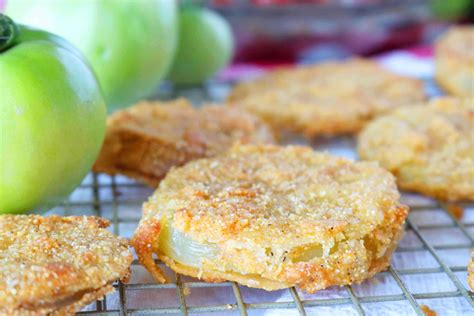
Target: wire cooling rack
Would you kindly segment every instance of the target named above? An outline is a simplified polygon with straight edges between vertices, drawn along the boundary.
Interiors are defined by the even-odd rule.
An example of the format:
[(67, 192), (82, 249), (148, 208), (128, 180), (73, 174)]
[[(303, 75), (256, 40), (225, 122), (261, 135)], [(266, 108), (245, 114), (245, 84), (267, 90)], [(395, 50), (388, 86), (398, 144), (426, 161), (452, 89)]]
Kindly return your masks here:
[[(393, 256), (390, 268), (361, 284), (327, 289), (310, 295), (293, 288), (272, 292), (248, 288), (233, 282), (207, 283), (174, 273), (158, 262), (173, 282), (165, 284), (156, 284), (136, 259), (132, 265), (132, 278), (128, 284), (119, 283), (115, 285), (117, 291), (83, 310), (79, 315), (159, 315), (163, 314), (240, 315), (422, 315), (426, 306), (440, 315), (474, 315), (473, 292), (468, 291), (466, 271), (471, 249), (474, 245), (474, 204), (446, 205), (415, 194), (403, 194), (402, 201), (410, 206), (410, 213), (407, 220), (405, 236)], [(79, 214), (103, 216), (111, 221), (111, 231), (130, 239), (141, 215), (141, 205), (154, 190), (124, 177), (90, 174), (63, 205), (53, 211), (65, 215)], [(336, 140), (319, 140), (311, 144), (315, 148), (326, 150), (334, 154), (355, 157), (354, 142), (351, 138), (340, 138)], [(218, 98), (227, 89), (214, 86), (203, 93), (197, 90), (186, 91), (194, 100)], [(169, 90), (164, 97), (175, 97), (174, 91)]]

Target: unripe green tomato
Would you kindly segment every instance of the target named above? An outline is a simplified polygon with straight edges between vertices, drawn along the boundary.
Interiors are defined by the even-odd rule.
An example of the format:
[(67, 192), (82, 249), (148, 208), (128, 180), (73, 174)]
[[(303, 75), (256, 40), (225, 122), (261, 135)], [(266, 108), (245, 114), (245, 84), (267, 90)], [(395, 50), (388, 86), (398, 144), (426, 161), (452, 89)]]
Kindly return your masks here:
[(12, 34), (5, 30), (11, 28), (10, 19), (0, 14), (0, 213), (17, 213), (49, 208), (65, 198), (83, 179), (89, 171), (98, 154), (105, 132), (106, 104), (96, 77), (90, 67), (78, 50), (62, 39), (52, 34), (18, 25), (18, 34), (9, 46), (4, 39)]
[(198, 84), (210, 78), (217, 72), (228, 64), (231, 59), (234, 45), (232, 31), (227, 21), (215, 12), (204, 8), (190, 7), (184, 9), (180, 12), (179, 19), (179, 35), (177, 52), (170, 71), (168, 77), (174, 84)]
[(19, 22), (41, 28), (64, 37), (80, 49), (89, 61), (98, 77), (104, 91), (110, 111), (129, 105), (137, 100), (148, 96), (156, 90), (161, 80), (169, 69), (175, 52), (177, 36), (177, 0), (11, 0), (7, 0), (6, 13)]
[(430, 0), (430, 4), (433, 12), (437, 17), (444, 19), (458, 19), (462, 17), (467, 16), (469, 13), (470, 6), (472, 6), (471, 0)]

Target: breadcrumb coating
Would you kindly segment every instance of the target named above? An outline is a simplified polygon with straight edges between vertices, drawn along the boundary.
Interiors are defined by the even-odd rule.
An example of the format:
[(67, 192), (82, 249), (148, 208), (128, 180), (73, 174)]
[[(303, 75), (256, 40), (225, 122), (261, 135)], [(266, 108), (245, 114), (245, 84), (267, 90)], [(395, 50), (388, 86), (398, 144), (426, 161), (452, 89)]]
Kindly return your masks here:
[(400, 188), (417, 192), (443, 200), (455, 201), (464, 200), (474, 200), (474, 99), (458, 99), (446, 96), (433, 101), (424, 106), (400, 108), (389, 114), (372, 121), (360, 134), (358, 142), (358, 151), (361, 159), (377, 161), (396, 176)]
[(242, 110), (213, 105), (204, 106), (199, 109), (193, 108), (187, 100), (183, 99), (167, 102), (151, 102), (143, 101), (132, 107), (115, 113), (108, 119), (106, 137), (100, 154), (94, 166), (94, 171), (112, 174), (123, 174), (147, 183), (155, 188), (171, 167), (182, 165), (191, 160), (206, 157), (210, 157), (228, 149), (236, 140), (245, 143), (274, 143), (275, 139), (270, 128), (255, 116)]
[(62, 217), (56, 216), (44, 217), (37, 215), (1, 215), (0, 223), (0, 315), (72, 315), (86, 305), (114, 290), (111, 284), (118, 279), (126, 280), (129, 274), (129, 268), (133, 258), (128, 248), (128, 242), (114, 235), (105, 228), (110, 224), (107, 220), (96, 217)]
[[(271, 290), (297, 285), (310, 293), (334, 285), (357, 283), (388, 267), (391, 254), (403, 232), (402, 227), (407, 214), (407, 207), (399, 203), (399, 196), (393, 176), (373, 163), (356, 162), (315, 152), (311, 148), (294, 146), (283, 147), (275, 146), (235, 145), (231, 150), (214, 158), (198, 160), (170, 171), (143, 209), (143, 217), (132, 241), (141, 262), (161, 283), (167, 280), (152, 259), (154, 253), (175, 271), (200, 278), (210, 282), (233, 280), (249, 286)], [(216, 256), (200, 258), (199, 267), (191, 267), (175, 260), (159, 246), (165, 227), (171, 227), (193, 241), (217, 249)], [(175, 249), (184, 252), (190, 250)]]
[(419, 80), (400, 76), (392, 73), (382, 68), (373, 61), (361, 59), (352, 59), (344, 62), (329, 62), (312, 66), (283, 69), (276, 71), (252, 81), (239, 84), (232, 90), (228, 99), (230, 104), (247, 110), (260, 116), (278, 131), (285, 130), (301, 133), (309, 137), (324, 135), (352, 134), (360, 130), (367, 121), (378, 115), (398, 106), (410, 104), (424, 100), (423, 83)]
[(438, 83), (450, 94), (458, 96), (474, 96), (474, 26), (459, 26), (453, 27), (444, 34), (440, 38), (435, 45), (435, 77)]

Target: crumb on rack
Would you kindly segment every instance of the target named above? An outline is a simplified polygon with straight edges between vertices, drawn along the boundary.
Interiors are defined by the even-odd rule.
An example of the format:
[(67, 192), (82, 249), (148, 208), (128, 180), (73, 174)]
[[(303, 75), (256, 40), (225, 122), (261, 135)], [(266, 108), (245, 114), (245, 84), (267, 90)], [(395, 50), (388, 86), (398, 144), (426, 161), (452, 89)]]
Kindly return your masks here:
[(423, 304), (419, 307), (421, 307), (421, 309), (425, 316), (437, 316), (437, 314), (434, 310), (430, 309), (427, 305)]
[(185, 296), (189, 296), (191, 293), (191, 291), (189, 287), (185, 285), (183, 287), (183, 295)]
[(464, 214), (464, 209), (461, 205), (452, 203), (451, 203), (449, 204), (448, 204), (446, 208), (447, 208), (448, 212), (451, 213), (456, 220), (460, 220), (463, 218)]

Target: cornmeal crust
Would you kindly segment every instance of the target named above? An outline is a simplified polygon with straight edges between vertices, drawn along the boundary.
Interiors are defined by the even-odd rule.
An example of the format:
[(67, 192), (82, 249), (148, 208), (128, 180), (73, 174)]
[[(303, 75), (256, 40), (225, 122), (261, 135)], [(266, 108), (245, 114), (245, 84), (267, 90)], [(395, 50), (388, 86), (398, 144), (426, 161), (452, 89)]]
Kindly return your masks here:
[[(231, 280), (252, 287), (273, 290), (297, 285), (310, 293), (334, 285), (341, 285), (361, 282), (387, 267), (392, 253), (403, 232), (402, 227), (407, 214), (407, 207), (399, 203), (399, 196), (393, 176), (373, 163), (355, 162), (315, 152), (310, 147), (260, 145), (236, 145), (227, 152), (213, 158), (197, 160), (170, 171), (143, 209), (143, 217), (132, 241), (140, 262), (161, 282), (166, 282), (166, 278), (153, 260), (154, 253), (174, 271), (212, 282)], [(217, 255), (200, 259), (200, 266), (190, 266), (178, 262), (167, 253), (163, 253), (159, 246), (165, 227), (171, 227), (194, 242), (218, 248)]]
[(436, 42), (435, 49), (435, 77), (437, 81), (448, 93), (459, 96), (474, 96), (474, 26), (458, 26), (452, 28), (448, 31)]
[(249, 82), (239, 84), (232, 90), (228, 98), (230, 104), (247, 110), (258, 115), (274, 127), (275, 131), (288, 130), (294, 132), (302, 133), (308, 137), (354, 133), (361, 129), (367, 121), (378, 115), (398, 106), (416, 103), (425, 99), (422, 82), (415, 79), (403, 77), (389, 72), (372, 61), (360, 59), (354, 59), (344, 62), (332, 62), (311, 66), (278, 70)]
[(359, 136), (358, 145), (359, 156), (363, 159), (377, 161), (396, 176), (400, 188), (419, 192), (443, 200), (455, 201), (462, 200), (474, 200), (474, 100), (445, 97), (431, 101), (428, 105), (416, 107), (406, 107), (398, 109), (388, 115), (378, 118), (369, 124)]
[(110, 174), (123, 174), (141, 181), (155, 187), (171, 167), (182, 165), (191, 160), (211, 156), (226, 150), (236, 141), (244, 143), (274, 143), (275, 139), (270, 128), (253, 115), (242, 110), (213, 105), (205, 106), (196, 110), (186, 99), (179, 99), (169, 102), (141, 102), (131, 108), (114, 113), (108, 120), (106, 137), (100, 154), (93, 168), (95, 172), (104, 172)]
[(94, 217), (62, 217), (56, 216), (44, 217), (37, 215), (1, 215), (0, 223), (0, 315), (17, 316), (72, 315), (83, 307), (113, 291), (112, 283), (120, 279), (127, 280), (129, 273), (129, 268), (133, 258), (129, 250), (127, 241), (115, 236), (105, 229), (109, 224), (105, 219)]

